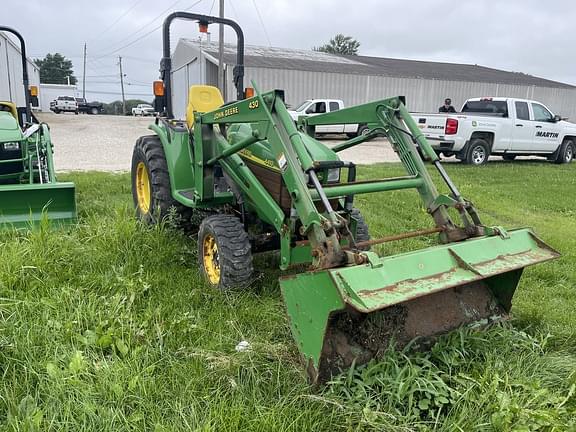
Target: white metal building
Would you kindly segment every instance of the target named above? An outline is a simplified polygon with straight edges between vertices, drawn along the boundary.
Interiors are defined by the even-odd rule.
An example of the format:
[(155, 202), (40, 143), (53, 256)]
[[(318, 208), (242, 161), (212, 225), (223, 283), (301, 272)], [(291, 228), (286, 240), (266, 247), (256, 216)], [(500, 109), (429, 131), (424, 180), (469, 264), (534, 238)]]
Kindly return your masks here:
[[(245, 46), (245, 87), (254, 79), (260, 90), (283, 89), (286, 93), (286, 102), (293, 106), (304, 100), (314, 98), (341, 98), (347, 106), (387, 97), (402, 95), (406, 96), (408, 108), (416, 112), (435, 112), (446, 97), (450, 97), (457, 110), (467, 98), (483, 96), (505, 96), (534, 99), (543, 102), (555, 113), (576, 121), (576, 86), (536, 77), (522, 73), (504, 71), (481, 66), (361, 56), (342, 56), (306, 50)], [(178, 117), (184, 117), (188, 87), (193, 84), (204, 84), (217, 85), (218, 43), (180, 39), (174, 51), (172, 61), (174, 114)], [(233, 100), (235, 95), (232, 78), (232, 71), (236, 58), (235, 46), (226, 44), (224, 55), (226, 77), (225, 100)]]
[(42, 83), (39, 90), (40, 102), (40, 109), (42, 112), (46, 112), (50, 111), (50, 102), (57, 98), (59, 96), (67, 96), (76, 97), (78, 92), (77, 91), (77, 85), (55, 84), (46, 84)]
[[(22, 78), (22, 66), (20, 50), (18, 42), (13, 42), (6, 33), (0, 32), (0, 100), (9, 100), (14, 102), (19, 106), (25, 106), (25, 96)], [(30, 58), (27, 65), (30, 85), (39, 87), (40, 79), (40, 74), (39, 69)], [(41, 93), (38, 98), (41, 99)]]

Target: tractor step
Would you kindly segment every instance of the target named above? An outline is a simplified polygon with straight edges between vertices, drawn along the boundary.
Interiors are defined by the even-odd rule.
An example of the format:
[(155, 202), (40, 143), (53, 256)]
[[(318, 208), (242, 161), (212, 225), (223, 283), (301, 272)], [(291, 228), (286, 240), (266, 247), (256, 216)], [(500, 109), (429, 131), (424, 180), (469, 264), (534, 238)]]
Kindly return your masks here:
[(76, 222), (76, 211), (75, 188), (74, 183), (67, 182), (59, 183), (0, 185), (0, 227), (26, 228), (36, 225), (45, 217), (53, 224), (61, 225)]
[(378, 257), (375, 253), (365, 252), (370, 263), (307, 273), (281, 278), (280, 283), (290, 318), (292, 331), (304, 356), (311, 380), (315, 382), (329, 379), (331, 375), (352, 365), (364, 363), (384, 351), (392, 340), (402, 346), (417, 337), (430, 338), (469, 323), (505, 319), (511, 307), (511, 300), (524, 267), (557, 258), (560, 254), (545, 244), (528, 229), (508, 231), (505, 236), (482, 237), (388, 257)]

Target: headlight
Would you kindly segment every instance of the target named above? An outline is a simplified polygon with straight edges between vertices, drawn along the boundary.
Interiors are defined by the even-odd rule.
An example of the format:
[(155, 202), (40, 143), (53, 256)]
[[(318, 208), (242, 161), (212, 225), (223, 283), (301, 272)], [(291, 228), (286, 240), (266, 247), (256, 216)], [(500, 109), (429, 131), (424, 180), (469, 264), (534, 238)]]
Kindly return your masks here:
[(7, 151), (13, 151), (20, 150), (20, 146), (19, 143), (15, 142), (11, 142), (13, 143), (6, 143), (2, 144), (4, 150)]
[(330, 183), (335, 183), (339, 182), (340, 178), (340, 169), (338, 168), (328, 169), (327, 180), (327, 182)]

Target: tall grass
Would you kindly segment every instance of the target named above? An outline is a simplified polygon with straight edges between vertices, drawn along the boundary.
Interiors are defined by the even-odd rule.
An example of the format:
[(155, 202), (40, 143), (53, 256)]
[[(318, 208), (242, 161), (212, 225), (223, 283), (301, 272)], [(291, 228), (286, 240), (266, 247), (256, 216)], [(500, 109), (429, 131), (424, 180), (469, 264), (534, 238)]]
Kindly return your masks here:
[[(121, 431), (125, 430), (284, 431), (444, 430), (449, 431), (576, 430), (576, 315), (576, 267), (575, 168), (531, 163), (495, 164), (479, 170), (448, 166), (465, 195), (476, 200), (488, 224), (533, 225), (544, 239), (563, 252), (564, 259), (527, 270), (514, 302), (514, 321), (480, 332), (464, 329), (442, 338), (430, 352), (396, 351), (392, 347), (382, 361), (355, 368), (319, 390), (308, 386), (288, 325), (276, 279), (279, 273), (275, 256), (257, 257), (256, 266), (262, 273), (248, 289), (224, 294), (211, 289), (198, 277), (195, 241), (165, 225), (154, 228), (140, 226), (132, 218), (129, 175), (90, 173), (67, 175), (78, 184), (79, 225), (63, 230), (40, 229), (30, 232), (0, 232), (0, 430), (54, 431), (61, 430)], [(431, 225), (414, 194), (396, 192), (385, 195), (359, 197), (358, 202), (376, 236)], [(402, 248), (427, 246), (431, 240), (422, 239), (381, 247), (381, 253), (394, 253)], [(390, 165), (367, 168), (368, 174), (394, 175), (400, 167)], [(252, 349), (237, 353), (234, 348), (240, 340), (248, 340)]]

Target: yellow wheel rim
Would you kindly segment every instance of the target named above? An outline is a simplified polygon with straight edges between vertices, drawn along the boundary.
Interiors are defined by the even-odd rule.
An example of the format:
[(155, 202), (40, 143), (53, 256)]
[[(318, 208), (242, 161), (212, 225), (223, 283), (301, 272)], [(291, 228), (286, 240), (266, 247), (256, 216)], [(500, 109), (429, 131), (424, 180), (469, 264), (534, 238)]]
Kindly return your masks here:
[(148, 213), (150, 209), (151, 201), (151, 191), (149, 178), (148, 171), (144, 163), (145, 162), (139, 162), (136, 169), (136, 192), (139, 209), (140, 209), (142, 213)]
[(220, 280), (220, 271), (218, 251), (218, 247), (215, 238), (211, 234), (207, 234), (203, 240), (203, 263), (205, 272), (210, 283), (214, 285), (218, 284)]

